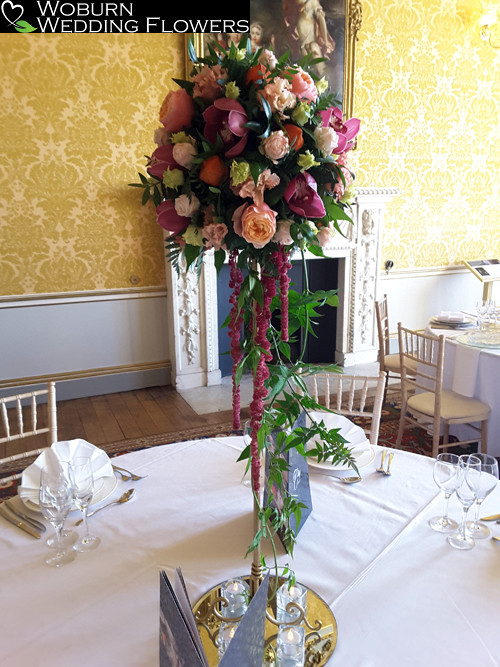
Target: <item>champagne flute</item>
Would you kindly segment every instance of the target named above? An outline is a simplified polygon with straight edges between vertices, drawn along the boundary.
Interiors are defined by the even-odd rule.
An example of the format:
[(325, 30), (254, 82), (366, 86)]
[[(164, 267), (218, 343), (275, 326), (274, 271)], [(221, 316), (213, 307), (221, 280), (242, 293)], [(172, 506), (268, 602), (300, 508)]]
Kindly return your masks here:
[(475, 501), (480, 482), (481, 474), (481, 460), (474, 455), (462, 455), (459, 460), (458, 469), (458, 482), (456, 490), (457, 496), (462, 506), (462, 519), (460, 525), (459, 532), (447, 537), (449, 544), (455, 548), (463, 550), (472, 549), (475, 545), (475, 540), (466, 532), (466, 520), (468, 511)]
[(475, 506), (475, 515), (474, 520), (466, 523), (466, 527), (469, 533), (475, 540), (487, 538), (490, 534), (490, 529), (484, 524), (479, 522), (479, 514), (481, 505), (484, 500), (493, 490), (496, 486), (499, 475), (499, 468), (496, 458), (487, 454), (478, 454), (473, 455), (481, 461), (481, 473), (479, 485), (477, 491)]
[(42, 468), (40, 473), (39, 506), (43, 516), (51, 523), (55, 530), (56, 544), (56, 553), (45, 560), (46, 564), (53, 567), (59, 567), (74, 560), (75, 554), (71, 551), (65, 551), (62, 542), (62, 533), (64, 522), (70, 510), (73, 498), (71, 482), (62, 468), (48, 465)]
[(451, 453), (442, 453), (438, 455), (434, 464), (433, 473), (434, 480), (443, 492), (444, 504), (443, 514), (430, 519), (429, 524), (432, 529), (439, 532), (446, 533), (454, 531), (458, 528), (458, 522), (448, 518), (448, 510), (449, 500), (455, 491), (458, 481), (458, 471), (459, 455)]
[(91, 461), (88, 457), (77, 457), (70, 462), (69, 471), (73, 486), (73, 497), (78, 508), (81, 510), (84, 524), (84, 535), (77, 540), (73, 547), (74, 550), (81, 552), (89, 551), (96, 548), (100, 543), (100, 538), (90, 534), (87, 517), (88, 508), (94, 492), (94, 482)]

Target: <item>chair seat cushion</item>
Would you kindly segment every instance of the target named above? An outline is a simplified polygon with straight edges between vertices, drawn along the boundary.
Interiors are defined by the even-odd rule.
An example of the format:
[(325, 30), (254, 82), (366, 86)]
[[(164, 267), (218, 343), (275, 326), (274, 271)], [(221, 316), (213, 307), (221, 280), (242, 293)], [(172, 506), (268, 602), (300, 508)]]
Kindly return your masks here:
[[(441, 418), (446, 420), (465, 419), (472, 421), (480, 421), (488, 418), (490, 411), (490, 407), (486, 404), (476, 399), (463, 396), (455, 392), (448, 390), (443, 390), (441, 396)], [(411, 396), (408, 400), (408, 408), (429, 416), (433, 416), (435, 396), (433, 392), (423, 392)]]
[[(400, 358), (399, 354), (384, 355), (384, 366), (386, 370), (396, 373), (400, 374)], [(415, 373), (417, 368), (417, 364), (412, 363), (408, 363), (408, 370)]]

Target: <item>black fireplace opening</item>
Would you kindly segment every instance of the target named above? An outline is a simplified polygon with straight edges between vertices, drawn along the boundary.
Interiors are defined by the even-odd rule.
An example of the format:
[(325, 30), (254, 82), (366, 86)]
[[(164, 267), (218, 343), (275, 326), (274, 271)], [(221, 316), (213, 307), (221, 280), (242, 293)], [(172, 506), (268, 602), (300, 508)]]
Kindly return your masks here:
[[(316, 309), (318, 317), (313, 318), (313, 325), (314, 335), (309, 334), (303, 359), (304, 363), (335, 363), (337, 316), (338, 308), (325, 305)], [(217, 293), (219, 365), (223, 377), (231, 375), (232, 367), (232, 362), (230, 354), (230, 343), (227, 326), (223, 326), (230, 312), (229, 266), (224, 264), (218, 276)], [(338, 289), (339, 258), (317, 258), (305, 260), (309, 287), (310, 291)], [(289, 271), (290, 283), (290, 289), (302, 293), (305, 288), (306, 282), (302, 260), (294, 260)], [(296, 361), (303, 346), (304, 331), (299, 331), (294, 334), (295, 341), (290, 341), (291, 355), (292, 361)]]

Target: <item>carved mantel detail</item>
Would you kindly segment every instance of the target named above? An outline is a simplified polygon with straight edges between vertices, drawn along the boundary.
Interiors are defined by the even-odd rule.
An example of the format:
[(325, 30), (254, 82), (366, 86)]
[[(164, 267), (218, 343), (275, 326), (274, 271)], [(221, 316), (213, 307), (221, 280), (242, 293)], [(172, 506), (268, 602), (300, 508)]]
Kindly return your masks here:
[[(339, 295), (341, 303), (337, 312), (337, 333), (335, 351), (336, 362), (346, 367), (354, 364), (376, 361), (378, 352), (374, 306), (377, 295), (377, 280), (381, 265), (380, 247), (385, 206), (399, 192), (391, 188), (358, 188), (358, 193), (351, 212), (354, 224), (346, 223), (342, 228), (343, 235), (337, 234), (332, 244), (325, 249), (326, 256), (339, 259)], [(169, 334), (172, 368), (172, 384), (179, 389), (219, 384), (221, 380), (218, 355), (217, 278), (213, 258), (208, 253), (200, 280), (194, 271), (181, 271), (179, 277), (168, 262), (166, 266), (169, 291)]]

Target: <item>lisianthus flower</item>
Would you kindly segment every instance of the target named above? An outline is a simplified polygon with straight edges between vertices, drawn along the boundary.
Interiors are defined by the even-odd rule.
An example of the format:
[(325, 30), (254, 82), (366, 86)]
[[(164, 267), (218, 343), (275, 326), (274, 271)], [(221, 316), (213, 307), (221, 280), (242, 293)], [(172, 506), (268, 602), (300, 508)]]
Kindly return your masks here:
[(277, 213), (273, 210), (264, 202), (257, 204), (252, 204), (244, 203), (235, 210), (232, 217), (234, 226), (234, 231), (257, 249), (263, 248), (274, 236), (276, 229), (276, 221)]
[(165, 98), (160, 109), (159, 119), (167, 131), (172, 132), (178, 132), (186, 127), (190, 127), (195, 111), (194, 102), (190, 95), (182, 88), (174, 91), (170, 91)]
[(316, 82), (316, 86), (317, 90), (320, 95), (325, 92), (328, 88), (328, 83), (325, 77), (323, 77), (318, 81)]
[(294, 212), (303, 217), (320, 218), (324, 217), (326, 213), (323, 202), (317, 192), (317, 184), (313, 177), (307, 172), (302, 172), (291, 180), (284, 192), (284, 197), (290, 208)]
[(231, 182), (233, 186), (237, 186), (244, 182), (250, 175), (250, 167), (248, 161), (239, 161), (233, 160), (230, 167), (230, 174)]
[(249, 132), (245, 125), (248, 121), (248, 116), (243, 106), (235, 100), (227, 98), (221, 98), (215, 100), (213, 104), (204, 111), (203, 116), (205, 123), (204, 134), (205, 138), (213, 144), (215, 144), (218, 136), (222, 139), (225, 149), (225, 156), (228, 158), (236, 157), (242, 153), (246, 146)]
[(163, 172), (163, 177), (162, 181), (166, 188), (173, 189), (177, 189), (184, 184), (184, 173), (179, 169), (171, 169), (169, 168)]
[(292, 220), (283, 219), (277, 220), (277, 229), (275, 235), (274, 233), (273, 241), (281, 245), (289, 245), (293, 243), (293, 239), (290, 233), (290, 228), (292, 224)]
[(309, 103), (302, 101), (296, 106), (292, 112), (292, 119), (299, 125), (305, 125), (308, 121), (311, 116), (311, 108)]
[(331, 126), (338, 135), (338, 144), (333, 153), (338, 154), (342, 153), (351, 148), (354, 142), (354, 139), (358, 133), (360, 128), (360, 120), (356, 118), (352, 118), (344, 121), (342, 111), (336, 107), (331, 107), (319, 113), (325, 127)]
[(162, 180), (164, 171), (171, 168), (174, 169), (180, 166), (175, 160), (173, 156), (173, 148), (172, 144), (168, 143), (167, 144), (160, 146), (152, 153), (150, 165), (146, 168), (149, 174)]
[(292, 92), (290, 83), (285, 79), (281, 77), (275, 77), (273, 81), (265, 86), (261, 92), (261, 94), (266, 100), (270, 106), (272, 111), (281, 114), (287, 109), (295, 106), (296, 102), (296, 95)]
[(302, 68), (298, 67), (292, 76), (290, 82), (292, 91), (296, 96), (298, 100), (307, 100), (311, 102), (317, 101), (318, 93), (315, 83), (310, 74), (303, 70)]
[(204, 244), (203, 237), (201, 232), (201, 228), (194, 224), (190, 224), (185, 230), (183, 234), (183, 238), (186, 244), (194, 246), (202, 247)]
[(180, 216), (175, 209), (174, 201), (169, 199), (163, 202), (156, 208), (157, 222), (162, 228), (174, 234), (179, 234), (185, 231), (191, 221), (189, 217)]
[(302, 172), (320, 164), (315, 158), (313, 154), (308, 150), (303, 153), (300, 153), (297, 157), (297, 163), (300, 167)]
[(223, 94), (223, 83), (227, 78), (227, 71), (219, 65), (209, 66), (205, 64), (201, 71), (192, 77), (194, 84), (193, 97), (199, 97), (208, 102), (212, 102)]
[(208, 248), (213, 248), (216, 250), (220, 249), (228, 232), (228, 229), (225, 223), (210, 223), (204, 225), (202, 229), (202, 237), (206, 240), (205, 246)]
[(183, 217), (192, 217), (195, 212), (200, 209), (200, 203), (198, 199), (194, 193), (189, 194), (191, 195), (182, 194), (174, 200), (175, 209), (178, 214)]
[(266, 169), (260, 173), (256, 184), (252, 176), (250, 176), (242, 183), (238, 186), (231, 186), (231, 189), (235, 195), (243, 198), (251, 197), (256, 205), (263, 202), (264, 192), (267, 189), (271, 189), (277, 186), (280, 182), (280, 177), (269, 169)]
[(232, 99), (236, 99), (239, 97), (240, 93), (240, 89), (236, 84), (234, 81), (231, 81), (226, 84), (225, 89), (225, 97)]
[(265, 138), (261, 142), (258, 150), (275, 164), (289, 152), (289, 139), (281, 129), (276, 131), (272, 132)]

